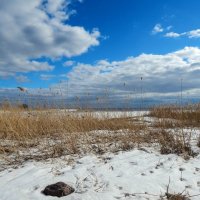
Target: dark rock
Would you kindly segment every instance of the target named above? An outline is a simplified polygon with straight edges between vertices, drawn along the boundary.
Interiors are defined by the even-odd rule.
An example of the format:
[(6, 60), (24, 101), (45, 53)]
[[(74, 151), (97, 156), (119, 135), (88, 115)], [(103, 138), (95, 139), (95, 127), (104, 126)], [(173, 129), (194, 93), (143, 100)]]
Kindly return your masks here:
[(66, 196), (74, 192), (75, 191), (73, 187), (72, 189), (72, 187), (68, 185), (63, 182), (57, 182), (57, 183), (46, 186), (44, 190), (41, 192), (45, 195), (52, 196), (61, 197)]

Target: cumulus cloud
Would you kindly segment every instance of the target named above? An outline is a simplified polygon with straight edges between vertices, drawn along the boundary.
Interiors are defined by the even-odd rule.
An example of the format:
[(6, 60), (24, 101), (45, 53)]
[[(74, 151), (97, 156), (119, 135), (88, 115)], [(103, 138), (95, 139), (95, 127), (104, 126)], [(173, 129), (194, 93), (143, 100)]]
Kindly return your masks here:
[(189, 31), (187, 34), (189, 38), (200, 38), (200, 29), (196, 29), (196, 30)]
[[(171, 96), (179, 94), (181, 89), (180, 84), (181, 77), (183, 80), (183, 90), (186, 92), (198, 90), (200, 83), (199, 77), (200, 73), (200, 49), (196, 47), (185, 47), (185, 48), (174, 52), (162, 55), (152, 54), (142, 54), (136, 57), (130, 57), (124, 60), (109, 62), (106, 60), (102, 60), (93, 65), (88, 64), (78, 63), (67, 76), (68, 82), (63, 82), (59, 84), (59, 88), (61, 87), (64, 94), (66, 91), (66, 84), (69, 84), (70, 91), (67, 92), (72, 96), (83, 96), (89, 93), (95, 96), (102, 95), (108, 89), (110, 94), (115, 94), (119, 99), (120, 95), (124, 96), (124, 94), (140, 94), (141, 90), (141, 77), (143, 77), (142, 84), (146, 95), (154, 96), (157, 95), (167, 95)], [(54, 88), (55, 90), (58, 86), (54, 84)]]
[(182, 35), (174, 32), (169, 32), (164, 35), (165, 37), (176, 38), (181, 36)]
[(79, 26), (72, 26), (67, 23), (67, 21), (71, 15), (75, 13), (75, 11), (69, 9), (70, 0), (34, 0), (30, 1), (24, 0), (15, 0), (9, 1), (5, 0), (1, 0), (0, 13), (0, 76), (9, 76), (13, 75), (17, 72), (46, 71), (52, 70), (54, 68), (47, 63), (38, 61), (38, 58), (44, 57), (55, 58), (63, 56), (70, 57), (79, 55), (87, 51), (90, 47), (99, 45), (98, 39), (100, 35), (99, 29), (95, 29), (90, 32)]
[(157, 24), (153, 27), (152, 34), (156, 34), (164, 31), (164, 30), (161, 25), (162, 24)]

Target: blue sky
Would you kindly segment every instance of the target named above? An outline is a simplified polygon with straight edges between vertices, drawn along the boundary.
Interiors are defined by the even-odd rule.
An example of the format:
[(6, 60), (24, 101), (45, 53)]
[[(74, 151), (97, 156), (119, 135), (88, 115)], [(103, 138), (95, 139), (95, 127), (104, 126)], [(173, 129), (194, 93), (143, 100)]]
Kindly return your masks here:
[[(185, 0), (180, 1), (176, 0), (82, 0), (34, 0), (30, 2), (23, 0), (13, 0), (12, 2), (1, 0), (0, 17), (0, 86), (2, 90), (6, 88), (14, 88), (21, 86), (28, 89), (47, 88), (63, 88), (63, 92), (66, 92), (66, 84), (69, 84), (73, 95), (80, 95), (89, 91), (93, 92), (97, 95), (107, 88), (111, 88), (118, 96), (122, 91), (131, 92), (139, 90), (140, 85), (139, 81), (141, 76), (144, 77), (144, 82), (146, 93), (159, 95), (176, 96), (180, 91), (180, 79), (184, 79), (184, 92), (193, 95), (198, 95), (200, 83), (197, 76), (200, 72), (200, 51), (199, 47), (200, 43), (200, 1), (196, 0), (191, 1)], [(128, 86), (125, 90), (122, 86), (123, 82)]]

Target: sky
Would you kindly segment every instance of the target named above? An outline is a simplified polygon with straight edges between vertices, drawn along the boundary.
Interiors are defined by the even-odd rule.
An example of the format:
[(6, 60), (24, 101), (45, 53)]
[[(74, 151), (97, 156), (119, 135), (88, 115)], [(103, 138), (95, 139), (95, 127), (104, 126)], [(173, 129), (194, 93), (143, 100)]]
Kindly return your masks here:
[(52, 93), (72, 98), (83, 98), (87, 99), (89, 95), (97, 99), (108, 94), (116, 101), (135, 96), (157, 100), (177, 98), (181, 95), (186, 99), (194, 99), (199, 97), (200, 87), (200, 13), (200, 0), (82, 0), (6, 0), (0, 0), (0, 96), (8, 97), (4, 94), (11, 92), (15, 94), (18, 86), (26, 88), (30, 95), (36, 95), (40, 89), (40, 96)]

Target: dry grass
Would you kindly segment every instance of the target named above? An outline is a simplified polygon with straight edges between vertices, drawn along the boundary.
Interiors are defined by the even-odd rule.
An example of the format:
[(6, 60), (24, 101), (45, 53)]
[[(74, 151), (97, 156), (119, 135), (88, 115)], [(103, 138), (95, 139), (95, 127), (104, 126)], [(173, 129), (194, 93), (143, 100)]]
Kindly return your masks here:
[[(180, 155), (184, 155), (184, 158), (197, 155), (191, 150), (191, 135), (183, 132), (181, 128), (183, 123), (179, 116), (180, 110), (169, 107), (167, 108), (163, 107), (155, 108), (150, 112), (151, 116), (157, 117), (152, 127), (152, 124), (148, 125), (141, 117), (137, 118), (133, 118), (125, 115), (119, 118), (106, 116), (100, 117), (93, 115), (93, 112), (72, 112), (61, 110), (50, 110), (44, 109), (38, 110), (28, 110), (21, 108), (13, 108), (9, 107), (0, 111), (0, 155), (6, 160), (7, 164), (12, 163), (22, 163), (26, 160), (34, 159), (37, 160), (60, 157), (65, 155), (78, 154), (83, 154), (91, 152), (97, 154), (102, 154), (108, 152), (126, 151), (136, 147), (142, 147), (145, 145), (149, 146), (153, 144), (159, 144), (161, 154), (167, 154), (172, 153)], [(192, 125), (197, 122), (196, 117), (192, 119)], [(176, 133), (172, 130), (178, 126), (179, 128)], [(197, 145), (200, 146), (200, 141), (198, 138)], [(190, 113), (195, 111), (186, 111)], [(189, 123), (189, 118), (186, 122)]]
[(181, 193), (169, 193), (170, 181), (170, 176), (169, 178), (169, 182), (167, 186), (166, 192), (165, 193), (162, 197), (161, 195), (161, 200), (167, 199), (168, 200), (190, 200), (190, 196), (191, 197), (189, 194), (185, 194), (184, 195), (185, 191), (184, 189)]
[[(25, 111), (22, 109), (11, 109), (0, 111), (0, 153), (6, 160), (10, 156), (12, 159), (7, 162), (14, 163), (22, 162), (25, 160), (31, 159), (42, 160), (50, 158), (60, 157), (64, 155), (86, 153), (91, 152), (101, 154), (110, 151), (128, 150), (134, 147), (135, 143), (139, 143), (141, 139), (140, 132), (145, 129), (145, 125), (136, 123), (130, 118), (123, 117), (119, 118), (112, 118), (106, 117), (100, 118), (93, 116), (92, 112), (81, 113), (77, 112), (64, 112), (52, 110), (34, 111)], [(15, 158), (13, 161), (13, 154)]]
[(81, 114), (81, 115), (68, 112), (60, 113), (53, 111), (49, 111), (39, 112), (41, 111), (26, 112), (18, 110), (14, 110), (10, 111), (0, 111), (0, 139), (13, 139), (17, 140), (30, 139), (41, 138), (45, 136), (51, 137), (52, 136), (69, 133), (84, 132), (88, 132), (94, 130), (111, 130), (113, 131), (122, 129), (131, 130), (138, 130), (142, 128), (142, 125), (135, 124), (129, 120), (125, 118), (112, 118), (114, 119), (107, 118), (103, 118), (103, 119), (95, 117), (90, 113)]
[(190, 200), (188, 196), (187, 195), (179, 194), (173, 194), (167, 193), (166, 196), (167, 200)]
[[(161, 129), (160, 139), (159, 143), (161, 147), (161, 153), (166, 154), (170, 153), (183, 154), (187, 157), (188, 156), (194, 156), (197, 154), (191, 150), (191, 135), (190, 130), (187, 134), (184, 130), (185, 129), (189, 130), (194, 129), (198, 129), (200, 126), (200, 105), (198, 104), (194, 104), (196, 105), (186, 106), (181, 108), (176, 106), (164, 106), (156, 107), (151, 110), (149, 114), (149, 116), (154, 117), (156, 118), (152, 126), (157, 129)], [(200, 146), (198, 139), (197, 140), (197, 146)]]
[(198, 104), (194, 104), (196, 105), (186, 106), (181, 108), (176, 106), (162, 106), (151, 109), (149, 116), (159, 118), (157, 119), (161, 119), (154, 125), (157, 126), (163, 126), (167, 128), (182, 127), (200, 127), (200, 105)]
[(182, 155), (186, 158), (188, 158), (190, 156), (194, 157), (197, 154), (192, 150), (191, 145), (191, 135), (180, 132), (175, 134), (172, 132), (164, 130), (161, 130), (159, 133), (157, 138), (160, 145), (160, 150), (161, 154), (173, 154)]
[(168, 200), (190, 200), (186, 195), (176, 194), (168, 194), (166, 195)]

